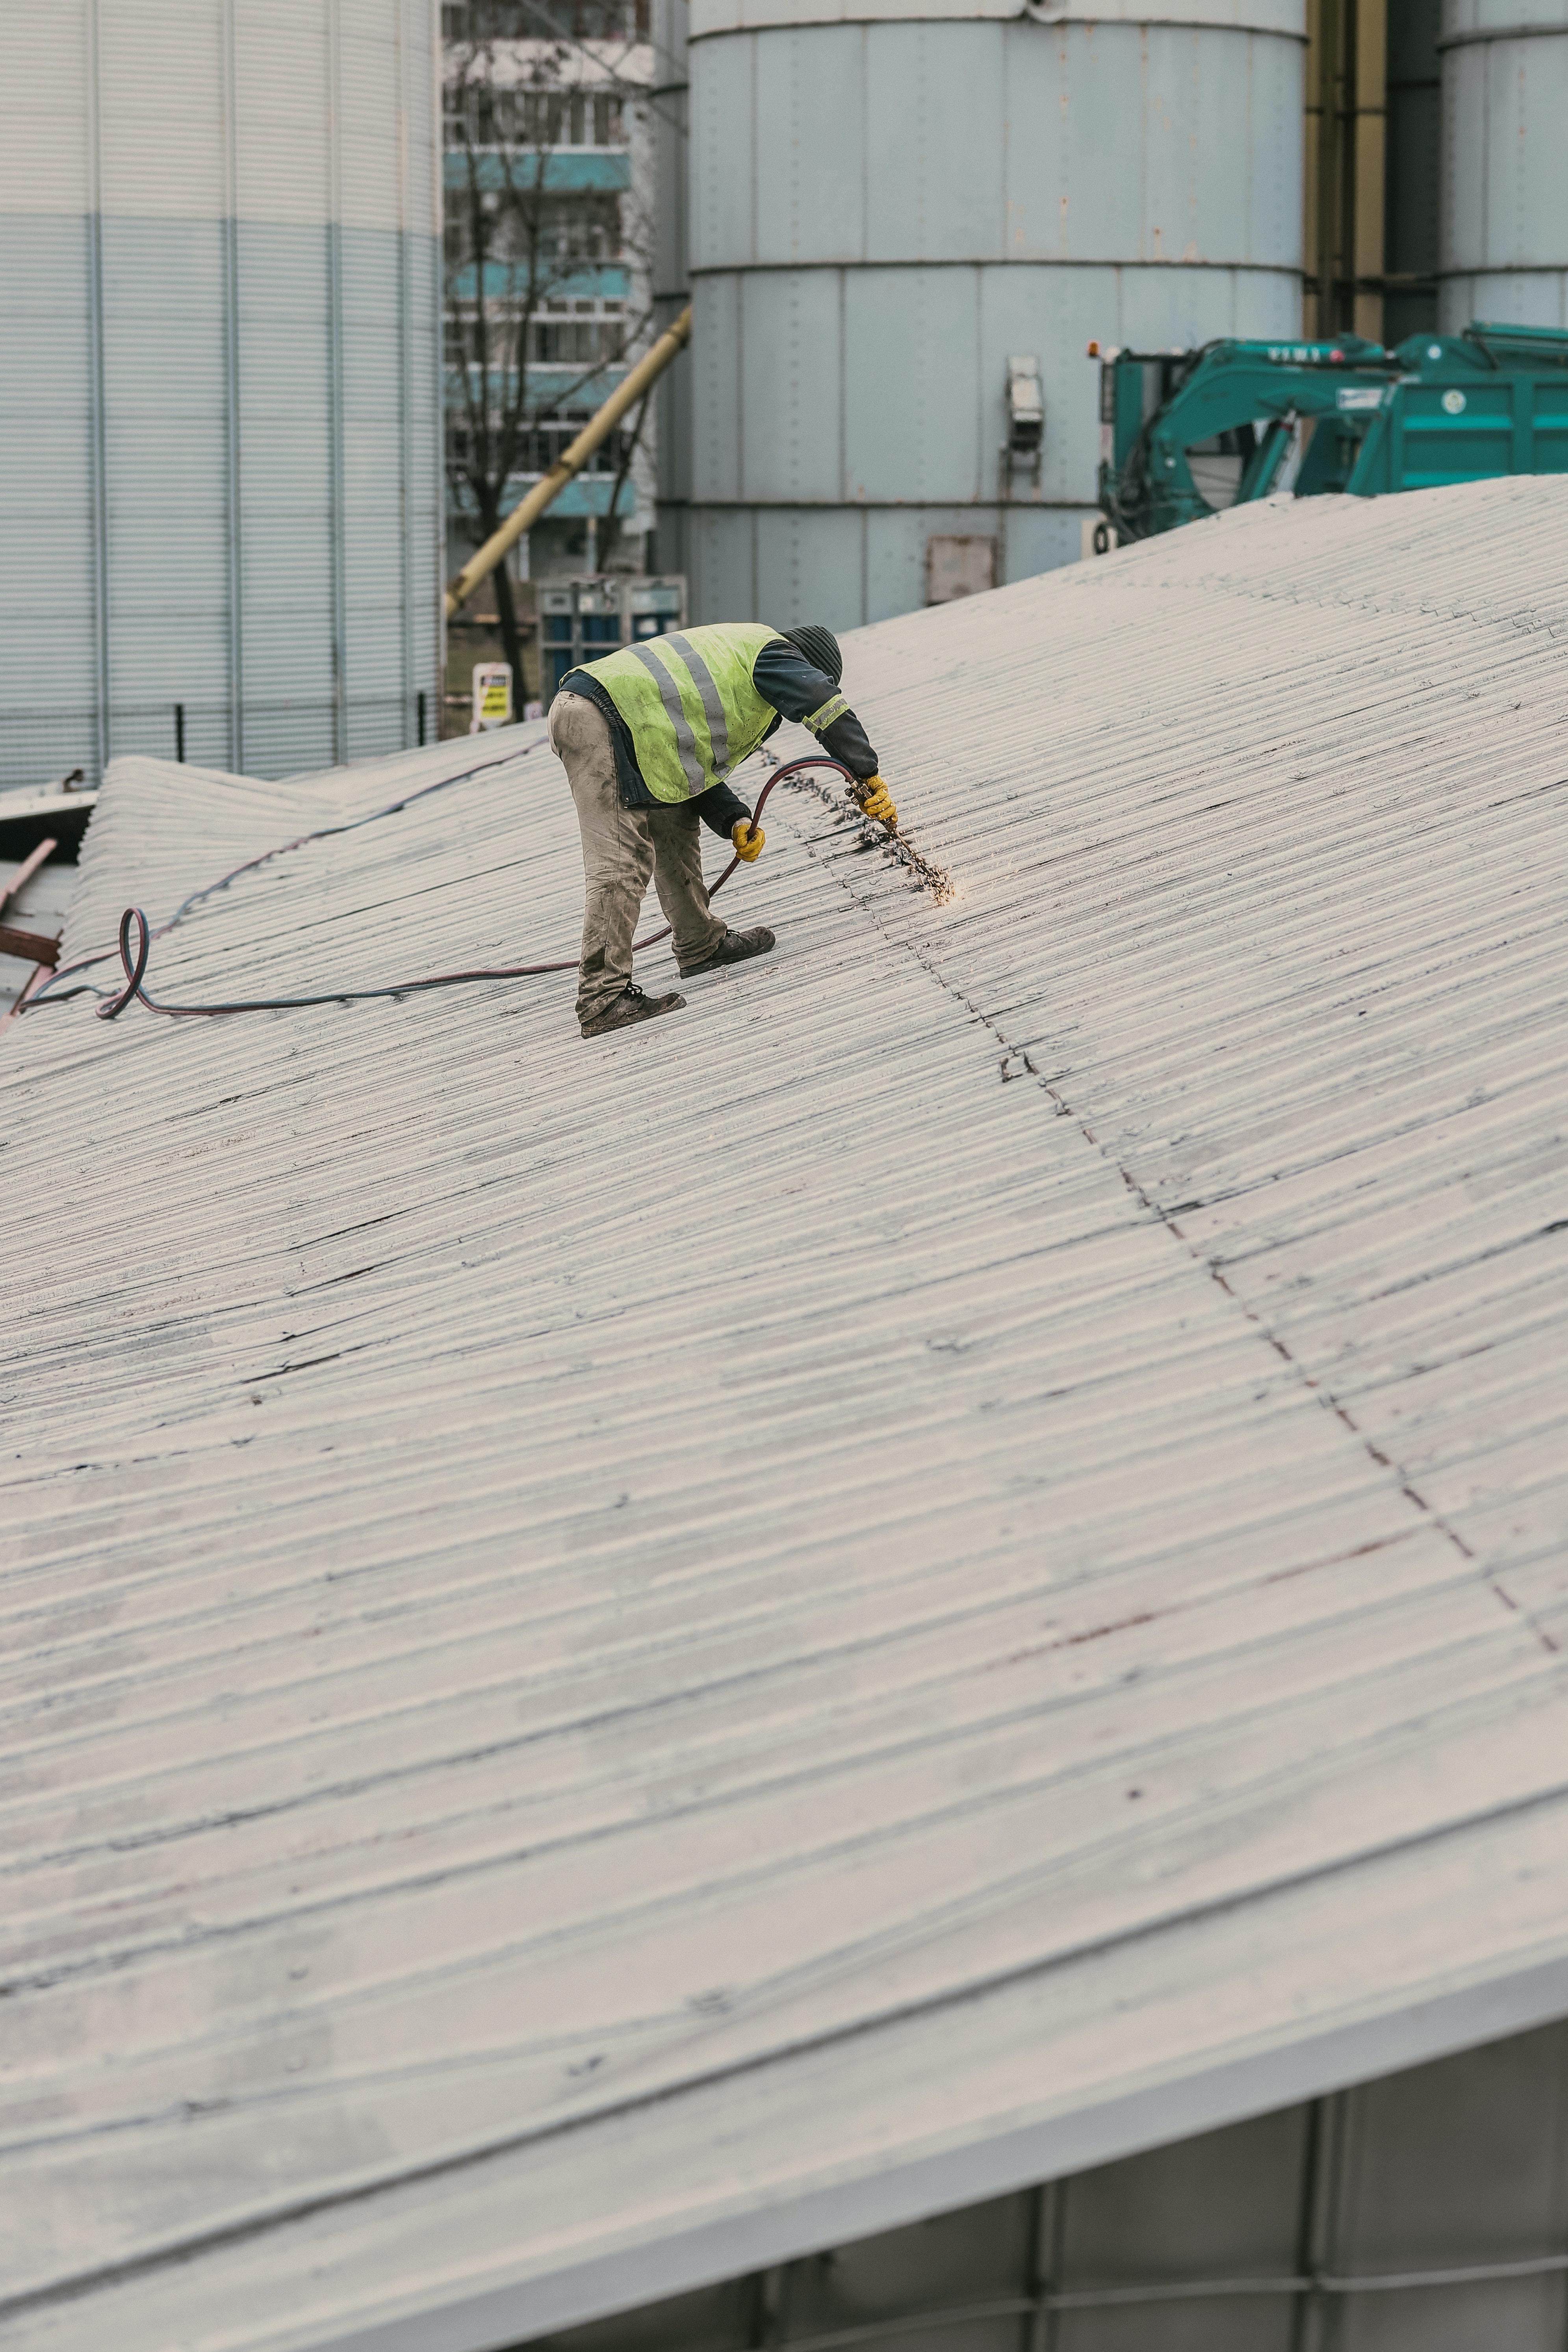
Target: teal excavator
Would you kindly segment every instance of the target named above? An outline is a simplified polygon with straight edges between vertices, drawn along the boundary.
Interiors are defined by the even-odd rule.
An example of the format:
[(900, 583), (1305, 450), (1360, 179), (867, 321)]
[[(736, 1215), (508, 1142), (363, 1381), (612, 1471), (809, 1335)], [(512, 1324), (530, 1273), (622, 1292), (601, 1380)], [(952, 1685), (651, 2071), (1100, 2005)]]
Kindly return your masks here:
[(1416, 334), (1392, 350), (1352, 334), (1331, 341), (1258, 341), (1221, 338), (1196, 350), (1146, 352), (1089, 346), (1100, 363), (1101, 456), (1099, 500), (1108, 526), (1122, 540), (1141, 539), (1241, 503), (1286, 493), (1373, 496), (1509, 474), (1568, 472), (1568, 331), (1479, 323), (1456, 335)]

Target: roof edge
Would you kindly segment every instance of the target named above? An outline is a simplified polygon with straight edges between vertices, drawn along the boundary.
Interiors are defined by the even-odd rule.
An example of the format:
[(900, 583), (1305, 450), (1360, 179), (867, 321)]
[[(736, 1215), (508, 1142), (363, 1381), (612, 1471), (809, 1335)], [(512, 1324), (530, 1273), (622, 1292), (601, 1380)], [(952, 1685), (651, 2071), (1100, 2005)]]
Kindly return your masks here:
[(468, 2294), (336, 2333), (258, 2338), (246, 2352), (488, 2352), (597, 2319), (1201, 2133), (1521, 2032), (1568, 2014), (1568, 1945), (1515, 1974), (1498, 1972), (1417, 2000), (1341, 2020), (1287, 2045), (1269, 2044), (1206, 2067), (1149, 2083), (1038, 2122), (922, 2154), (858, 2179), (826, 2182), (759, 2211), (721, 2215), (541, 2274), (497, 2282)]

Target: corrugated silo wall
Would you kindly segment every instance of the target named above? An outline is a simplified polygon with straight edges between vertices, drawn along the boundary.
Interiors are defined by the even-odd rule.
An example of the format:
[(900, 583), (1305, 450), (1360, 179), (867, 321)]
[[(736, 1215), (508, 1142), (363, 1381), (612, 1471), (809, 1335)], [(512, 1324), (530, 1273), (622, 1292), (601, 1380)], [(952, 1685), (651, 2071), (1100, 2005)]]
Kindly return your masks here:
[(0, 785), (35, 785), (79, 764), (91, 779), (113, 751), (175, 752), (175, 706), (184, 705), (187, 759), (277, 775), (413, 742), (421, 695), (434, 732), (440, 628), (440, 353), (436, 0), (55, 0), (0, 9)]
[(1444, 134), (1439, 321), (1446, 331), (1457, 331), (1474, 320), (1568, 328), (1568, 6), (1563, 0), (1445, 0), (1440, 41)]
[[(689, 267), (697, 318), (691, 367), (691, 479), (684, 529), (697, 617), (740, 613), (854, 625), (922, 604), (928, 537), (974, 534), (998, 541), (998, 577), (1019, 577), (1075, 558), (1095, 499), (1099, 384), (1087, 341), (1186, 346), (1216, 335), (1296, 336), (1300, 328), (1303, 0), (1163, 0), (1160, 16), (1008, 13), (1008, 0), (915, 0), (870, 23), (858, 0), (828, 0), (837, 22), (790, 23), (791, 0), (691, 0)], [(1041, 479), (1015, 476), (1011, 504), (998, 502), (1006, 362), (1014, 352), (1039, 355), (1047, 412)]]

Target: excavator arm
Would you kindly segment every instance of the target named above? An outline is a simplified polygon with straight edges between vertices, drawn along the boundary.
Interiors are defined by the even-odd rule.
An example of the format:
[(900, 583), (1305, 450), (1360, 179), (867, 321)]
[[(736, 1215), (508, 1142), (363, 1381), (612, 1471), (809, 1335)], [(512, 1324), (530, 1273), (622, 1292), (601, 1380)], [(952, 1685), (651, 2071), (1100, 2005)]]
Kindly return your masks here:
[(1393, 377), (1393, 362), (1380, 346), (1349, 336), (1335, 343), (1261, 343), (1222, 339), (1189, 354), (1103, 353), (1102, 359), (1100, 504), (1123, 539), (1138, 539), (1246, 501), (1290, 488), (1305, 494), (1346, 487), (1363, 436), (1380, 409)]
[(1422, 331), (1391, 351), (1348, 334), (1333, 343), (1217, 341), (1193, 352), (1089, 351), (1101, 361), (1100, 507), (1122, 539), (1143, 538), (1238, 503), (1289, 490), (1300, 496), (1333, 491), (1375, 496), (1513, 473), (1568, 472), (1568, 331), (1477, 322), (1458, 335)]

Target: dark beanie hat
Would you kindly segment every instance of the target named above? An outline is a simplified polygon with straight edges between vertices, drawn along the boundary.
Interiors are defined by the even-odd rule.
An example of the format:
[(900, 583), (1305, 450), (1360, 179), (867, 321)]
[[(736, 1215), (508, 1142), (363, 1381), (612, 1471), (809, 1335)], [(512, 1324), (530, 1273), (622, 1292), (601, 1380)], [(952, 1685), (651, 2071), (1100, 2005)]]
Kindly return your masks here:
[(782, 633), (814, 666), (828, 676), (836, 686), (840, 682), (842, 676), (842, 657), (837, 640), (831, 632), (821, 626), (806, 625)]

